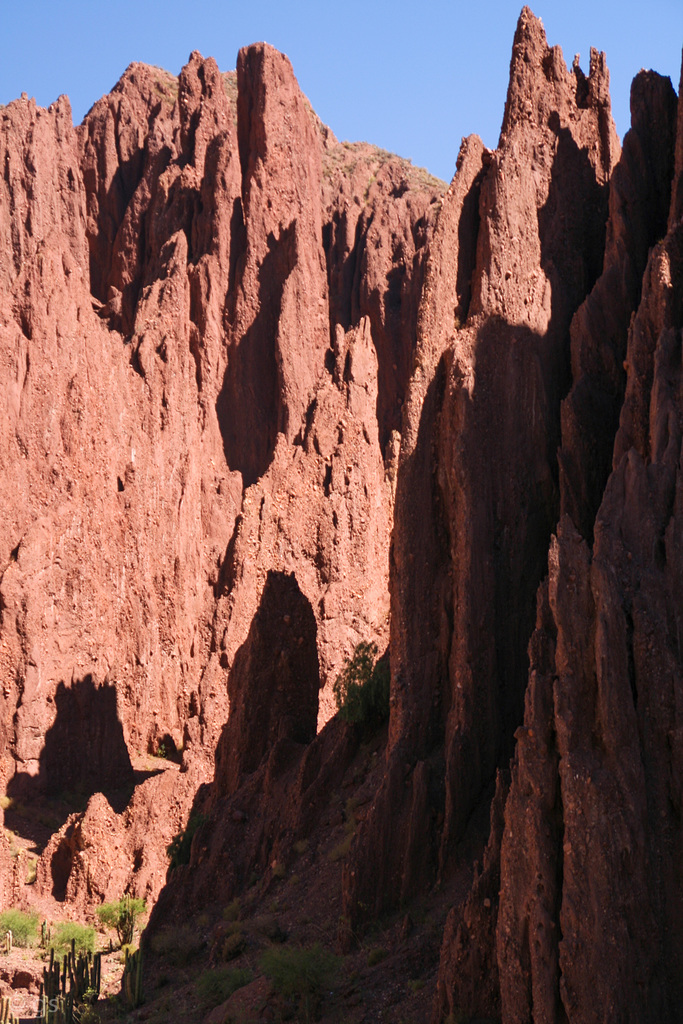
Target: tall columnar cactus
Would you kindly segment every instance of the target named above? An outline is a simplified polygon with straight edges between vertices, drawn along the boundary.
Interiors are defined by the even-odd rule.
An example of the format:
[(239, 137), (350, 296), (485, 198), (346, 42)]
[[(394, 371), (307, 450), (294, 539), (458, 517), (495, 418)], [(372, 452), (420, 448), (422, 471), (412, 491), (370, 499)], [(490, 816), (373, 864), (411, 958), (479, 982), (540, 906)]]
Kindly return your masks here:
[(90, 988), (96, 992), (97, 997), (99, 999), (101, 982), (101, 952), (99, 952), (94, 955), (90, 981)]
[(49, 966), (43, 969), (43, 982), (41, 986), (39, 1006), (39, 1019), (42, 1024), (53, 1024), (57, 1019), (55, 1015), (59, 1004), (60, 988), (60, 969), (59, 962), (55, 960), (54, 949), (51, 949)]
[(138, 949), (136, 952), (131, 954), (126, 949), (125, 958), (124, 971), (122, 981), (122, 989), (125, 1001), (132, 1009), (142, 1004), (142, 950)]
[(99, 998), (101, 975), (101, 954), (80, 953), (76, 959), (74, 944), (72, 950), (64, 957), (62, 966), (55, 960), (54, 949), (51, 949), (49, 966), (43, 970), (43, 981), (40, 992), (38, 1019), (39, 1024), (74, 1024), (74, 1008), (85, 1001), (86, 992), (93, 990)]
[[(76, 955), (75, 940), (72, 940), (70, 951), (64, 956), (61, 966), (59, 960), (55, 958), (54, 948), (50, 948), (50, 958), (49, 965), (43, 969), (43, 980), (40, 991), (38, 1018), (39, 1024), (73, 1024), (74, 1014), (78, 1020), (78, 1006), (86, 1001), (94, 1002), (99, 998), (101, 981), (101, 953), (80, 952)], [(95, 993), (94, 997), (88, 993)]]
[(18, 1024), (18, 1018), (11, 1012), (11, 1001), (9, 997), (0, 997), (0, 1024)]
[(88, 952), (79, 954), (75, 962), (70, 959), (70, 969), (71, 989), (77, 1002), (82, 1002), (89, 990), (95, 991), (98, 998), (100, 991), (101, 969), (101, 953), (92, 954)]

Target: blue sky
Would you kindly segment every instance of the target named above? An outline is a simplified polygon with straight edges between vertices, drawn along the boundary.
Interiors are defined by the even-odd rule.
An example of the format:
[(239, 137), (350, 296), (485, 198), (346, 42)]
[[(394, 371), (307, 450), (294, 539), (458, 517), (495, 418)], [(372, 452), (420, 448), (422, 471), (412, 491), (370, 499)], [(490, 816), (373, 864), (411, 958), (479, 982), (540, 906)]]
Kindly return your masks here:
[[(93, 102), (113, 86), (130, 61), (141, 60), (178, 72), (193, 49), (215, 57), (222, 70), (233, 69), (239, 47), (262, 38), (288, 53), (301, 86), (320, 116), (341, 139), (364, 139), (407, 157), (445, 179), (452, 176), (461, 136), (477, 131), (491, 148), (496, 145), (502, 117), (514, 29), (522, 4), (517, 0), (419, 0), (376, 3), (348, 0), (344, 3), (201, 0), (195, 3), (100, 0), (0, 0), (0, 103), (6, 103), (24, 91), (46, 106), (64, 92), (71, 98), (75, 121), (80, 121)], [(683, 0), (569, 0), (538, 0), (530, 6), (544, 22), (550, 45), (561, 44), (568, 65), (577, 51), (587, 71), (590, 45), (606, 51), (610, 70), (613, 111), (621, 137), (629, 126), (629, 82), (642, 66), (669, 75), (678, 91), (683, 41)]]

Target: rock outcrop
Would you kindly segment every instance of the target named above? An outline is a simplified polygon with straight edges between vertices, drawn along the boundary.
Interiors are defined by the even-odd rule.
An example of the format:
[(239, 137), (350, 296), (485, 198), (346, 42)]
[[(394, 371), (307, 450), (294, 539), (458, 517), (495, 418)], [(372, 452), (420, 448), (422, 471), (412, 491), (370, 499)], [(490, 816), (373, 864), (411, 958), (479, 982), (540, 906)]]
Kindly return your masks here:
[[(338, 887), (328, 901), (347, 951), (369, 922), (438, 888), (449, 907), (444, 932), (420, 948), (433, 961), (433, 1024), (461, 1014), (514, 1024), (675, 1023), (683, 997), (682, 779), (683, 627), (683, 102), (666, 78), (643, 70), (631, 86), (632, 125), (621, 150), (611, 118), (606, 57), (592, 50), (588, 75), (547, 43), (542, 25), (526, 7), (517, 24), (500, 145), (491, 153), (475, 135), (463, 141), (450, 187), (368, 143), (340, 143), (310, 109), (286, 57), (263, 43), (246, 47), (229, 74), (194, 52), (179, 77), (135, 63), (75, 128), (64, 96), (45, 111), (24, 97), (0, 110), (0, 489), (0, 770), (4, 818), (35, 843), (35, 879), (29, 892), (25, 856), (5, 829), (0, 838), (0, 899), (17, 904), (66, 905), (81, 915), (127, 891), (156, 902), (149, 931), (236, 898), (258, 877), (265, 891), (333, 819), (348, 837), (320, 868), (316, 841), (305, 864)], [(363, 640), (374, 642), (391, 667), (390, 723), (372, 739), (334, 714), (333, 682), (346, 656)], [(169, 873), (166, 850), (190, 823), (181, 857)], [(358, 787), (363, 812), (336, 797), (341, 782)], [(409, 914), (396, 928), (402, 943), (415, 926)]]
[[(450, 1008), (481, 1009), (471, 981), (499, 985), (500, 1005), (492, 1004), (504, 1021), (675, 1021), (680, 1007), (681, 894), (673, 866), (677, 858), (679, 769), (677, 712), (681, 683), (679, 567), (681, 422), (680, 359), (683, 290), (680, 261), (680, 219), (675, 210), (678, 169), (674, 169), (676, 110), (670, 82), (641, 71), (632, 88), (632, 126), (612, 180), (604, 272), (571, 324), (573, 387), (563, 407), (560, 488), (563, 513), (550, 546), (547, 578), (538, 589), (536, 628), (529, 644), (530, 673), (501, 834), (492, 831), (487, 858), (494, 861), (500, 848), (500, 902), (490, 902), (497, 935), (475, 924), (482, 901), (474, 888), (458, 931), (444, 941), (436, 1017)], [(480, 938), (486, 951), (473, 968), (465, 953)]]
[[(677, 818), (680, 795), (680, 726), (676, 717), (683, 681), (680, 640), (681, 423), (680, 362), (683, 290), (680, 222), (673, 215), (667, 236), (650, 252), (639, 308), (631, 323), (626, 351), (626, 393), (614, 446), (613, 466), (596, 518), (592, 551), (578, 533), (569, 515), (562, 518), (549, 554), (549, 577), (543, 625), (545, 655), (540, 663), (532, 651), (529, 695), (524, 725), (520, 731), (502, 849), (501, 908), (498, 955), (504, 1019), (674, 1021), (680, 1008), (681, 892), (675, 867), (679, 858)], [(540, 762), (544, 766), (545, 784), (531, 768)], [(547, 822), (555, 821), (555, 830), (548, 835)], [(529, 814), (538, 822), (532, 832)]]
[[(2, 110), (0, 345), (7, 383), (2, 418), (2, 548), (0, 552), (3, 778), (9, 796), (22, 802), (61, 792), (105, 793), (118, 813), (129, 799), (146, 753), (162, 751), (207, 780), (231, 702), (228, 672), (250, 629), (269, 578), (290, 574), (311, 612), (320, 676), (320, 724), (332, 715), (331, 681), (342, 660), (362, 638), (388, 643), (388, 557), (396, 447), (394, 428), (408, 374), (425, 244), (434, 216), (440, 184), (399, 159), (365, 145), (343, 146), (319, 123), (299, 89), (287, 58), (262, 44), (240, 52), (237, 71), (225, 75), (195, 52), (179, 77), (135, 64), (74, 130), (65, 98), (45, 112), (24, 98)], [(198, 784), (181, 786), (180, 812), (163, 786), (157, 787), (177, 828), (187, 813)], [(163, 860), (167, 835), (154, 839)]]
[[(566, 69), (559, 48), (548, 48), (542, 26), (526, 8), (520, 19), (513, 49), (510, 84), (499, 150), (485, 155), (475, 139), (466, 143), (431, 246), (419, 322), (417, 364), (406, 403), (397, 486), (392, 563), (392, 710), (385, 785), (358, 841), (347, 876), (348, 917), (353, 921), (361, 904), (374, 912), (448, 871), (452, 848), (463, 836), (471, 813), (512, 751), (512, 736), (521, 719), (528, 668), (526, 646), (532, 629), (535, 591), (545, 571), (548, 542), (557, 519), (559, 498), (556, 448), (560, 439), (560, 404), (569, 384), (570, 320), (599, 274), (605, 237), (609, 180), (619, 148), (610, 114), (604, 56), (592, 53), (590, 77)], [(402, 849), (387, 824), (403, 814), (410, 822)]]

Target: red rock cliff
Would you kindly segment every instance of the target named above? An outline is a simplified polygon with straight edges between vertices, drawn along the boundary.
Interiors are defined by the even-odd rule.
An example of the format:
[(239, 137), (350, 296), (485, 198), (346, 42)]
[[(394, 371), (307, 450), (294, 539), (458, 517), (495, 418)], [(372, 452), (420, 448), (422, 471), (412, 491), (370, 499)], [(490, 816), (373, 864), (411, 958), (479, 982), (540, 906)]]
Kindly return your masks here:
[[(683, 899), (680, 878), (683, 518), (681, 348), (683, 336), (683, 104), (665, 78), (642, 71), (632, 84), (632, 127), (621, 150), (612, 124), (605, 56), (592, 50), (588, 76), (547, 43), (541, 23), (525, 7), (516, 30), (500, 145), (490, 153), (475, 135), (463, 142), (450, 188), (369, 144), (340, 144), (309, 108), (286, 57), (262, 43), (243, 49), (232, 74), (194, 52), (179, 77), (135, 64), (75, 129), (65, 97), (45, 111), (24, 98), (0, 110), (0, 363), (5, 384), (0, 412), (0, 778), (9, 797), (59, 807), (60, 821), (43, 840), (34, 895), (83, 908), (129, 891), (158, 900), (155, 920), (242, 893), (255, 866), (264, 874), (315, 826), (360, 745), (360, 734), (333, 717), (332, 680), (360, 639), (389, 649), (392, 709), (373, 790), (343, 867), (340, 941), (348, 949), (369, 921), (437, 886), (453, 896), (440, 955), (433, 1021), (461, 1013), (510, 1023), (677, 1022), (682, 999)], [(204, 816), (188, 869), (166, 878), (165, 849), (192, 809)], [(28, 901), (4, 832), (0, 850), (0, 895)], [(177, 763), (158, 773), (145, 759), (162, 748)], [(67, 795), (90, 798), (84, 812)]]
[(65, 98), (46, 111), (23, 99), (1, 110), (0, 138), (4, 175), (0, 190), (0, 342), (7, 384), (2, 419), (1, 625), (3, 781), (17, 800), (68, 789), (102, 790), (117, 807), (132, 787), (141, 756), (162, 747), (184, 763), (174, 785), (150, 778), (148, 799), (173, 806), (157, 844), (161, 860), (143, 883), (153, 895), (161, 887), (164, 847), (183, 819), (201, 776), (207, 778), (231, 701), (226, 675), (250, 628), (270, 572), (293, 574), (314, 617), (321, 686), (320, 721), (332, 713), (331, 681), (343, 657), (362, 639), (388, 640), (388, 548), (392, 519), (396, 413), (406, 382), (422, 272), (421, 255), (433, 218), (439, 184), (399, 159), (365, 145), (341, 146), (312, 113), (284, 56), (262, 44), (240, 52), (237, 73), (225, 75), (195, 52), (179, 78), (135, 64), (74, 130)]

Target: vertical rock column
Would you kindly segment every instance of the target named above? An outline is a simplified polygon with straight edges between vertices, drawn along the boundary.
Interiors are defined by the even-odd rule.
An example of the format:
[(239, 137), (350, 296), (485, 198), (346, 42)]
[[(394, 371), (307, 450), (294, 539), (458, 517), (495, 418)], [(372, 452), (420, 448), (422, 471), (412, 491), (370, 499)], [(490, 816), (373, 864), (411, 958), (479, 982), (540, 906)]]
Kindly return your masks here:
[(238, 57), (238, 137), (242, 176), (242, 202), (235, 214), (245, 245), (236, 262), (234, 295), (228, 313), (230, 338), (227, 371), (217, 406), (228, 466), (241, 471), (246, 485), (254, 483), (269, 467), (279, 432), (291, 443), (297, 433), (324, 368), (324, 355), (330, 344), (326, 269), (322, 240), (320, 140), (287, 58), (264, 43), (241, 50)]
[[(676, 165), (668, 234), (649, 254), (639, 307), (627, 333), (625, 394), (609, 477), (595, 521), (593, 551), (565, 513), (550, 548), (548, 597), (540, 592), (539, 609), (546, 608), (530, 648), (531, 668), (524, 724), (519, 732), (502, 847), (498, 952), (503, 1018), (507, 1022), (672, 1022), (680, 1016), (683, 895), (678, 866), (681, 860), (681, 699), (683, 695), (683, 655), (681, 640), (682, 427), (681, 355), (683, 316), (682, 227), (675, 208), (681, 169)], [(630, 175), (635, 201), (614, 209), (610, 238), (640, 237), (642, 210), (662, 208), (661, 181), (671, 163), (673, 116), (668, 116), (668, 131), (648, 153), (649, 166), (635, 160), (640, 138), (628, 137), (618, 183), (623, 196)], [(662, 97), (671, 109), (667, 84), (653, 76), (640, 76), (633, 89), (656, 123), (662, 114)], [(610, 322), (613, 295), (600, 281), (582, 322)], [(563, 438), (563, 449), (580, 464), (572, 429)], [(592, 350), (585, 334), (581, 364), (585, 368)], [(622, 261), (624, 286), (637, 265)], [(613, 275), (619, 263), (609, 262), (604, 274)], [(634, 134), (647, 122), (634, 116)], [(633, 260), (643, 252), (631, 245)], [(586, 420), (584, 442), (592, 436)]]
[[(442, 252), (439, 259), (451, 262), (450, 285), (440, 293), (433, 316), (447, 339), (432, 388), (437, 414), (408, 402), (399, 472), (392, 566), (392, 707), (386, 781), (357, 841), (347, 879), (347, 908), (352, 919), (361, 903), (376, 910), (439, 872), (448, 875), (451, 851), (482, 795), (493, 787), (496, 769), (512, 753), (514, 730), (521, 720), (528, 669), (526, 646), (533, 627), (536, 589), (545, 572), (547, 547), (559, 510), (556, 451), (560, 436), (560, 402), (569, 385), (569, 323), (601, 271), (607, 215), (607, 183), (620, 148), (611, 118), (605, 57), (592, 51), (590, 74), (566, 69), (559, 47), (548, 47), (542, 25), (525, 7), (514, 40), (508, 96), (499, 148), (490, 158), (481, 184), (477, 216), (462, 216), (460, 244)], [(425, 437), (423, 486), (411, 486), (413, 435)], [(395, 831), (385, 825), (403, 814), (420, 822), (404, 830), (406, 845), (395, 850)], [(439, 540), (439, 566), (435, 571), (420, 545), (428, 533)], [(422, 309), (431, 302), (427, 274)], [(422, 372), (419, 346), (414, 382)]]

